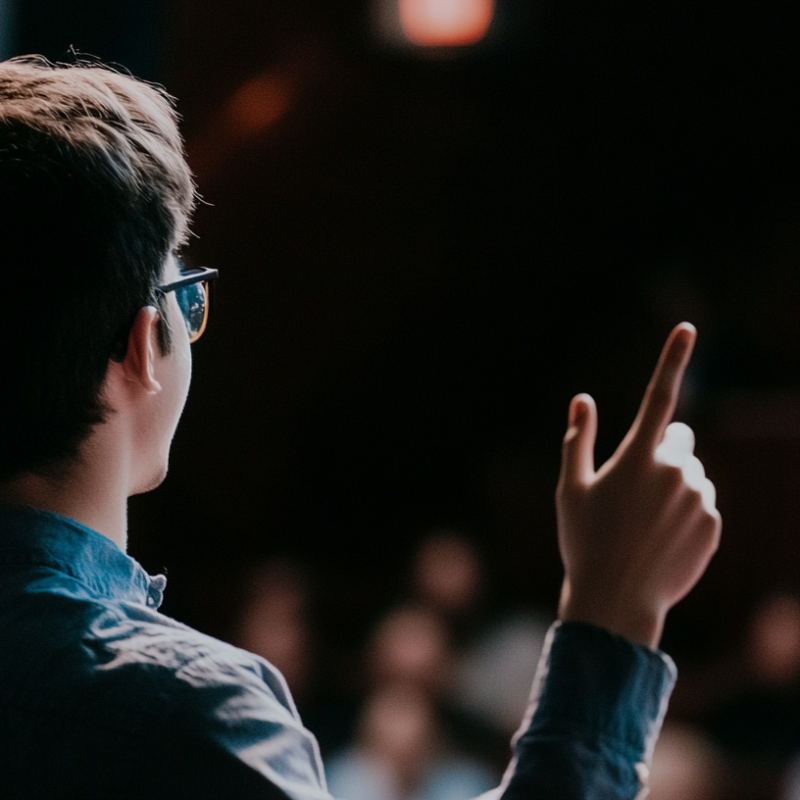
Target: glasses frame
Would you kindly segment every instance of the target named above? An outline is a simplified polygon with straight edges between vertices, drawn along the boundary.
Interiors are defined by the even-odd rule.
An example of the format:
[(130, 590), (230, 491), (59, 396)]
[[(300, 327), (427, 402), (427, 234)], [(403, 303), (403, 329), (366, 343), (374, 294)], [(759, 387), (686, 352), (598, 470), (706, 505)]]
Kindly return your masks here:
[[(163, 295), (185, 286), (200, 282), (206, 282), (218, 278), (218, 270), (204, 267), (187, 269), (179, 265), (181, 277), (176, 281), (155, 287), (153, 291)], [(135, 314), (112, 346), (110, 355), (111, 361), (122, 362), (125, 357), (129, 332), (135, 318)], [(208, 318), (209, 296), (208, 290), (206, 286), (206, 303), (203, 324), (199, 332), (190, 342), (197, 341), (205, 330)]]
[(155, 287), (156, 290), (165, 294), (176, 289), (199, 282), (215, 279), (219, 276), (218, 270), (204, 267), (194, 268), (185, 268), (181, 267), (180, 270), (181, 279), (168, 284)]
[[(180, 288), (202, 282), (207, 284), (208, 281), (218, 278), (218, 270), (204, 267), (186, 269), (181, 266), (180, 271), (181, 276), (177, 281), (155, 287), (153, 289), (163, 295), (176, 290)], [(195, 342), (202, 336), (207, 324), (209, 305), (209, 296), (208, 287), (204, 286), (206, 296), (203, 321), (199, 330), (190, 340), (191, 344)]]

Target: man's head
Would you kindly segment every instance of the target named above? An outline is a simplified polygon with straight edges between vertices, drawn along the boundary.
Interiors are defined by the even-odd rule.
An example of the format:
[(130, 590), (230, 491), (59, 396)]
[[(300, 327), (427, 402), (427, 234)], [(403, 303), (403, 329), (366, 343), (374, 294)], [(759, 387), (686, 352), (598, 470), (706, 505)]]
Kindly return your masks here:
[(0, 377), (0, 481), (28, 472), (48, 473), (75, 458), (86, 436), (111, 413), (102, 390), (112, 356), (119, 359), (138, 311), (148, 305), (160, 305), (159, 346), (165, 354), (170, 348), (167, 305), (174, 302), (152, 292), (176, 266), (170, 256), (185, 239), (195, 193), (170, 100), (160, 89), (98, 66), (53, 67), (38, 57), (0, 62)]

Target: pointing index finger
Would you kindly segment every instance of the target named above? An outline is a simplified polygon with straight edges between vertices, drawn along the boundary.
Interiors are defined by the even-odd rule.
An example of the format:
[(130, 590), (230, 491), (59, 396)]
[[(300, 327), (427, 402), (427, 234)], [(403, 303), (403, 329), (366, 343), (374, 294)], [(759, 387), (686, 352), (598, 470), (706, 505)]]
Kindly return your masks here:
[(667, 339), (657, 365), (647, 389), (634, 424), (635, 438), (649, 449), (653, 450), (660, 444), (666, 428), (673, 416), (684, 372), (690, 358), (696, 337), (696, 328), (688, 322), (682, 322), (674, 328)]

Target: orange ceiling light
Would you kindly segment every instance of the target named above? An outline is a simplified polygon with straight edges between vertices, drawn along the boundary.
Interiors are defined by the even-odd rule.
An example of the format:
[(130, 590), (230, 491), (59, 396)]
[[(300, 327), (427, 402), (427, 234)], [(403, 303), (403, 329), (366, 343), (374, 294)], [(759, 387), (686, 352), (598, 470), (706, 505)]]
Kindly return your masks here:
[(465, 46), (477, 43), (486, 35), (494, 15), (494, 0), (399, 0), (400, 23), (406, 38), (415, 45), (430, 47), (446, 47)]

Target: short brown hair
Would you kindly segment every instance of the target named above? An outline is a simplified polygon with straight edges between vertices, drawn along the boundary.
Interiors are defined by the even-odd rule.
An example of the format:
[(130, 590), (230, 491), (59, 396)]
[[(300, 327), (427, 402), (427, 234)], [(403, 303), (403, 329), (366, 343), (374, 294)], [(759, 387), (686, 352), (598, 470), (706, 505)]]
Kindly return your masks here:
[(100, 394), (113, 344), (128, 328), (139, 307), (153, 303), (153, 288), (161, 281), (167, 256), (185, 242), (195, 200), (194, 185), (185, 159), (172, 99), (160, 88), (94, 63), (55, 66), (37, 55), (0, 62), (0, 372), (4, 377), (0, 400), (0, 479), (31, 471), (41, 472), (77, 455), (80, 443), (108, 411)]

